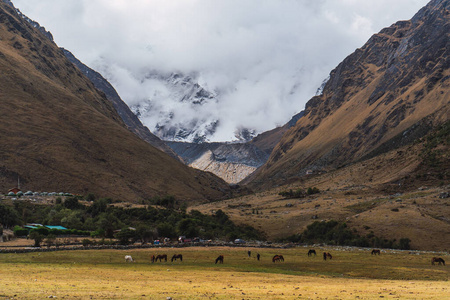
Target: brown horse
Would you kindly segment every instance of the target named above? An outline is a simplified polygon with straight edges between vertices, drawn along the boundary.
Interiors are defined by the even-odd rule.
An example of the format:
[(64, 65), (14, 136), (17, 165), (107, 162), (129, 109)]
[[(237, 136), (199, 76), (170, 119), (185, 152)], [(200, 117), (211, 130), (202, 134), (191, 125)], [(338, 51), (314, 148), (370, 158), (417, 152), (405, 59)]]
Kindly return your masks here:
[(279, 262), (283, 261), (284, 263), (284, 257), (281, 255), (275, 255), (272, 259), (272, 260), (274, 263), (278, 261)]
[(381, 253), (382, 252), (378, 249), (373, 249), (371, 253), (371, 255), (376, 255), (376, 254), (380, 255)]
[(163, 255), (158, 255), (155, 257), (155, 261), (157, 261), (159, 258), (160, 263), (161, 262), (163, 258), (167, 263), (167, 255), (165, 254), (161, 254)]
[(317, 255), (315, 250), (314, 249), (310, 249), (308, 252), (308, 256), (312, 256), (314, 253), (315, 257)]
[(177, 254), (179, 255), (174, 254), (171, 259), (171, 262), (175, 261), (173, 260), (177, 261), (175, 260), (180, 259), (180, 261), (184, 261), (183, 260), (182, 254)]
[(325, 261), (328, 257), (328, 259), (332, 259), (332, 255), (330, 253), (324, 252), (323, 254), (323, 258)]
[(222, 255), (220, 255), (216, 258), (215, 263), (216, 265), (218, 262), (222, 264), (223, 264), (224, 256)]
[(438, 265), (439, 265), (443, 264), (445, 267), (445, 263), (444, 259), (443, 259), (439, 257), (433, 257), (431, 261), (432, 265), (435, 265), (433, 264), (438, 263)]

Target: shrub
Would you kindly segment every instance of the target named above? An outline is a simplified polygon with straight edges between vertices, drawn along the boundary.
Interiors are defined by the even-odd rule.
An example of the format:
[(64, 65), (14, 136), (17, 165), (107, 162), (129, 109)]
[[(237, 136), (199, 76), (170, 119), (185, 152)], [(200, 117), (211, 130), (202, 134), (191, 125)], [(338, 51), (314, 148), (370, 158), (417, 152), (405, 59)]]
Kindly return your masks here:
[(88, 239), (83, 239), (82, 242), (83, 247), (86, 247), (90, 245), (94, 244), (94, 242)]
[(31, 230), (30, 229), (30, 234), (34, 232), (37, 232), (43, 236), (47, 236), (49, 233), (49, 229), (45, 227), (41, 226), (36, 228), (35, 228)]
[(283, 191), (279, 193), (279, 195), (285, 198), (302, 198), (306, 195), (303, 189), (298, 189), (294, 191), (291, 189), (288, 191)]
[(47, 246), (48, 247), (49, 247), (53, 246), (56, 242), (56, 236), (52, 234), (50, 234), (46, 237), (45, 242)]
[(20, 237), (27, 236), (28, 234), (28, 230), (17, 225), (16, 225), (13, 230), (14, 234), (16, 237)]
[(320, 190), (316, 187), (309, 187), (307, 190), (307, 195), (310, 195), (320, 193)]
[(136, 236), (136, 234), (135, 230), (132, 230), (128, 228), (122, 228), (120, 231), (115, 234), (115, 237), (119, 240), (119, 244), (124, 245), (132, 244)]
[(317, 221), (307, 226), (307, 229), (303, 233), (291, 236), (281, 241), (305, 243), (323, 243), (331, 245), (340, 245), (364, 247), (396, 248), (408, 250), (410, 249), (410, 239), (406, 238), (401, 238), (399, 244), (394, 243), (396, 240), (383, 239), (376, 237), (372, 231), (364, 237), (350, 230), (349, 229), (346, 224), (332, 220), (327, 222), (321, 222)]

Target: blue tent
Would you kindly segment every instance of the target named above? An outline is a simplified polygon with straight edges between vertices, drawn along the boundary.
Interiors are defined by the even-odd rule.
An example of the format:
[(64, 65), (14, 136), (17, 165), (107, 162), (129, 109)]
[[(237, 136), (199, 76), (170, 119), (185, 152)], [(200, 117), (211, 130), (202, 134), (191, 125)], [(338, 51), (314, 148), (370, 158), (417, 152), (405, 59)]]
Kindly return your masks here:
[(45, 225), (46, 228), (51, 229), (66, 230), (68, 229), (62, 226), (57, 226)]

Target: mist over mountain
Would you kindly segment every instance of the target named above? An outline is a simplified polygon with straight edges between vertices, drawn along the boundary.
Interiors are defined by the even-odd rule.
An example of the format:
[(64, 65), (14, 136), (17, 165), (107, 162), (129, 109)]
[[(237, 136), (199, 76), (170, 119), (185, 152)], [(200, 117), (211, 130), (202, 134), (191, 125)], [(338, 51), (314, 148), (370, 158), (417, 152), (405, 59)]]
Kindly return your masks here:
[(172, 3), (165, 1), (115, 2), (69, 0), (65, 1), (43, 0), (37, 5), (29, 1), (15, 0), (15, 5), (28, 16), (46, 26), (59, 45), (69, 50), (85, 64), (99, 72), (113, 85), (123, 99), (153, 133), (166, 140), (191, 141), (246, 141), (260, 133), (284, 124), (295, 114), (303, 110), (305, 102), (313, 96), (330, 70), (349, 53), (368, 39), (370, 35), (395, 21), (408, 18), (422, 6), (426, 4), (426, 0), (368, 1), (360, 2), (343, 0), (307, 1), (225, 1), (187, 1)]

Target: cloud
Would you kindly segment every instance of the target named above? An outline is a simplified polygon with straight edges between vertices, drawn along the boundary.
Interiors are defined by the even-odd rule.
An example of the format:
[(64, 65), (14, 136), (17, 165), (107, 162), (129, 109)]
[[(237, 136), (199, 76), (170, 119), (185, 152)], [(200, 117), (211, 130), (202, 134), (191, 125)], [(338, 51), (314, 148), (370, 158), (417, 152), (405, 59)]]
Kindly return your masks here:
[[(188, 122), (193, 115), (205, 120), (220, 119), (219, 128), (213, 140), (229, 140), (233, 138), (236, 128), (249, 127), (261, 132), (285, 123), (296, 113), (300, 111), (332, 69), (355, 49), (362, 46), (371, 35), (401, 19), (409, 19), (428, 1), (424, 0), (286, 0), (282, 1), (274, 0), (181, 0), (175, 1), (153, 0), (41, 0), (37, 6), (33, 1), (15, 0), (14, 5), (29, 17), (37, 21), (51, 31), (57, 44), (72, 51), (80, 60), (102, 73), (115, 87), (125, 102), (134, 105), (148, 99), (152, 100), (154, 113), (144, 122), (152, 129), (158, 122), (159, 115), (166, 115), (170, 110), (174, 111), (178, 122)], [(170, 98), (171, 92), (166, 90), (163, 84), (148, 74), (169, 74), (173, 72), (196, 75), (202, 85), (211, 91), (217, 91), (220, 95), (220, 101), (209, 103), (202, 108), (179, 104), (177, 100)]]

